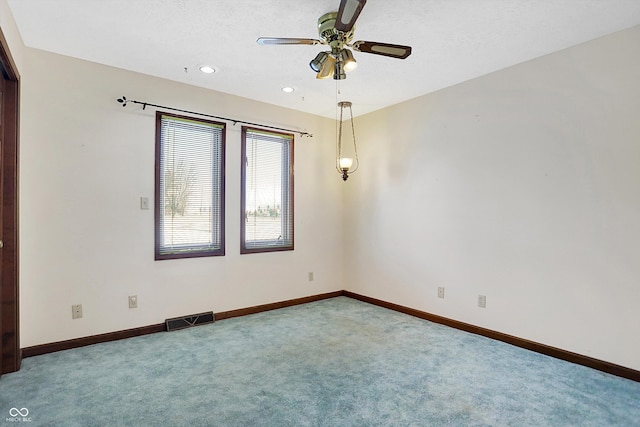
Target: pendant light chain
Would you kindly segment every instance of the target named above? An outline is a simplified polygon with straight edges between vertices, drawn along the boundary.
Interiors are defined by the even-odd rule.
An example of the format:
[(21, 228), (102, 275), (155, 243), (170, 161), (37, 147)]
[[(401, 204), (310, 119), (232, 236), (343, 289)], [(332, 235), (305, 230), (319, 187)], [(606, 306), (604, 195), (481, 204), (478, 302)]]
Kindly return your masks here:
[(355, 168), (350, 171), (349, 173), (353, 173), (357, 170), (359, 166), (359, 162), (357, 148), (355, 134), (355, 130), (353, 116), (351, 104), (349, 104), (350, 116), (351, 125), (352, 129), (352, 134), (354, 151), (355, 159)]
[(340, 174), (342, 172), (340, 168), (340, 159), (342, 151), (342, 130), (343, 112), (343, 108), (341, 105), (340, 107), (339, 128), (337, 142), (336, 168)]
[[(338, 121), (338, 112), (336, 109), (336, 138), (337, 142), (336, 147), (336, 165), (335, 163), (336, 170), (340, 173), (342, 173), (339, 163), (340, 162), (341, 146), (342, 122), (342, 108), (340, 108), (340, 116)], [(339, 86), (340, 84), (340, 80), (336, 80), (335, 103), (336, 107), (338, 105), (338, 101), (340, 90)]]

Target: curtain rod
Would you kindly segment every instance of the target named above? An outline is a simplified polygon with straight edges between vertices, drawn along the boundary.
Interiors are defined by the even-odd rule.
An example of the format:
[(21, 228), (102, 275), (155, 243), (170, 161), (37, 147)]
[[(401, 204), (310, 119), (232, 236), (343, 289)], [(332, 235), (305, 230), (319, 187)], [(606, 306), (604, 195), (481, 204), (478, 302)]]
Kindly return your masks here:
[(124, 107), (126, 107), (127, 103), (139, 104), (143, 106), (143, 111), (148, 106), (186, 113), (218, 119), (233, 122), (234, 126), (239, 123), (271, 129), (290, 132), (297, 133), (301, 136), (309, 137), (313, 137), (313, 135), (307, 132), (300, 131), (277, 127), (264, 125), (245, 121), (221, 117), (187, 110), (170, 107), (134, 100), (129, 100), (124, 96), (116, 100)]

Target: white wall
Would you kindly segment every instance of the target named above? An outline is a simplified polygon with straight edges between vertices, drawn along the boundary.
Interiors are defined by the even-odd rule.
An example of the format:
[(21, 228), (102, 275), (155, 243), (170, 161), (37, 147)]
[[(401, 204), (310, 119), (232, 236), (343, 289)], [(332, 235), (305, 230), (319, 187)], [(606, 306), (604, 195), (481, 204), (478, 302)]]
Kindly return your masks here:
[[(356, 124), (361, 167), (349, 180), (345, 203), (345, 229), (347, 240), (345, 271), (349, 290), (640, 370), (640, 95), (640, 26), (563, 51), (559, 52), (358, 118)], [(487, 296), (487, 309), (476, 307), (479, 293)], [(446, 299), (437, 299), (437, 286), (446, 287)]]
[(14, 62), (19, 72), (22, 70), (22, 60), (24, 45), (18, 31), (10, 9), (6, 0), (0, 0), (0, 27), (9, 47)]
[[(161, 323), (167, 318), (211, 310), (218, 312), (323, 293), (342, 289), (340, 230), (342, 212), (337, 200), (344, 188), (334, 169), (334, 121), (221, 93), (26, 48), (22, 76), (20, 208), (20, 255), (21, 347)], [(150, 197), (153, 207), (155, 110), (131, 104), (124, 109), (115, 99), (122, 97), (270, 125), (305, 130), (315, 135), (311, 138), (295, 138), (295, 251), (245, 255), (239, 255), (240, 199), (240, 124), (227, 126), (226, 191), (226, 256), (193, 259), (154, 261), (154, 210), (140, 210), (139, 197)], [(71, 320), (71, 304), (83, 304), (84, 318)], [(128, 295), (139, 295), (139, 309), (128, 309)], [(314, 282), (307, 281), (310, 270), (316, 274)]]

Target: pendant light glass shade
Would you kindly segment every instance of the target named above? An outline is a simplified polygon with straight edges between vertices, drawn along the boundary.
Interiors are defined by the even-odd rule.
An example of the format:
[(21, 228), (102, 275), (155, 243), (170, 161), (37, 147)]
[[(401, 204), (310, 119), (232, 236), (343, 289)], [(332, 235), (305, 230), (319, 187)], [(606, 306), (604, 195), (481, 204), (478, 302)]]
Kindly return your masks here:
[(342, 171), (349, 171), (353, 163), (353, 159), (351, 158), (345, 157), (341, 157), (343, 158), (339, 158), (339, 162), (340, 168)]
[(345, 72), (349, 72), (354, 70), (356, 69), (358, 65), (353, 56), (352, 52), (348, 49), (343, 49), (340, 54), (341, 60), (343, 64), (343, 68)]
[(332, 76), (334, 72), (335, 62), (335, 58), (331, 55), (327, 54), (327, 57), (318, 73), (316, 77), (318, 79), (324, 79), (328, 78)]

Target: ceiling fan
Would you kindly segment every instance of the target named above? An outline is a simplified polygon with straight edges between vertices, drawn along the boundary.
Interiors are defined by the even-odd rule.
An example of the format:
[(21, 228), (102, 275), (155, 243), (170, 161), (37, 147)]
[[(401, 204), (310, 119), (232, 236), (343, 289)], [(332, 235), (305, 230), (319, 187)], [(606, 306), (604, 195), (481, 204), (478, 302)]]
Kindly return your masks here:
[(336, 80), (346, 79), (346, 73), (356, 68), (357, 64), (350, 49), (360, 52), (368, 53), (402, 59), (407, 58), (411, 53), (411, 47), (393, 44), (368, 41), (352, 41), (355, 23), (367, 0), (341, 0), (338, 11), (325, 14), (318, 19), (318, 31), (320, 39), (300, 38), (287, 38), (261, 37), (256, 40), (259, 45), (285, 45), (289, 44), (298, 45), (328, 45), (332, 50), (320, 52), (310, 63), (310, 67), (317, 73), (317, 79), (324, 79), (332, 76)]

